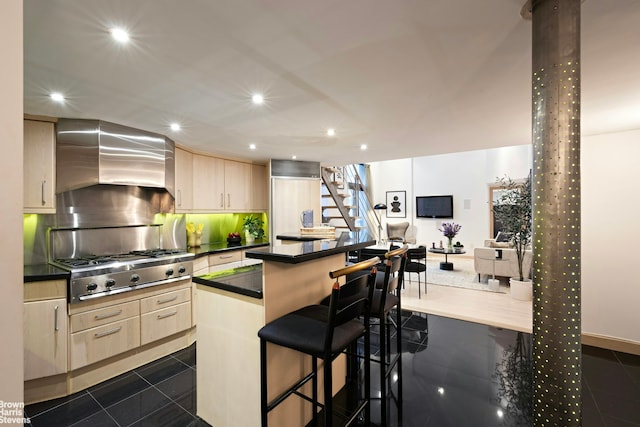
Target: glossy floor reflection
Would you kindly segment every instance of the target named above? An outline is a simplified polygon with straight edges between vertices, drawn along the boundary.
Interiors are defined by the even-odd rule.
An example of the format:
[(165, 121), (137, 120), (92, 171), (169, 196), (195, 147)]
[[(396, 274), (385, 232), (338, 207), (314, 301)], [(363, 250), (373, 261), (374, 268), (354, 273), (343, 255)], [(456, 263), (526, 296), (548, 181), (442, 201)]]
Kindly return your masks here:
[[(415, 312), (406, 312), (404, 317), (403, 370), (404, 409), (402, 425), (406, 427), (531, 426), (530, 420), (521, 413), (522, 405), (515, 394), (501, 394), (500, 380), (518, 380), (511, 372), (505, 371), (505, 354), (513, 354), (519, 343), (528, 345), (531, 335), (485, 325)], [(196, 417), (195, 398), (195, 344), (189, 348), (69, 397), (27, 406), (25, 412), (35, 426), (207, 426)], [(583, 350), (583, 427), (640, 426), (640, 357), (586, 346)], [(379, 400), (373, 403), (373, 422), (378, 425), (398, 426), (397, 413), (391, 403), (390, 420), (383, 424), (379, 418)], [(377, 342), (374, 329), (373, 344)]]

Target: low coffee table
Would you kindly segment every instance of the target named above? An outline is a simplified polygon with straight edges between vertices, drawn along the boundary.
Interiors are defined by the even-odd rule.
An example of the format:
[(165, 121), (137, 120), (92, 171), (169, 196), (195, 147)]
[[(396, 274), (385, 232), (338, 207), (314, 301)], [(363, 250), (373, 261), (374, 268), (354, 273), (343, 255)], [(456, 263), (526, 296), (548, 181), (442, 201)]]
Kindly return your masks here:
[(445, 261), (440, 263), (440, 269), (444, 270), (453, 271), (453, 263), (448, 261), (448, 255), (454, 255), (465, 254), (465, 250), (455, 250), (451, 251), (447, 249), (434, 248), (430, 248), (427, 250), (431, 253), (440, 254), (445, 254)]

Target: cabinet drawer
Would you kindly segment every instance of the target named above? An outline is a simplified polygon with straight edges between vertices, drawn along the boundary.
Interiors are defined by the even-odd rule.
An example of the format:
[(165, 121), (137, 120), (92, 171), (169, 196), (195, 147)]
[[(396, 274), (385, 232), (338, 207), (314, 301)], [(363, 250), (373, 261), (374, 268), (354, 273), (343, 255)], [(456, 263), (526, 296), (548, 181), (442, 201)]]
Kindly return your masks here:
[(219, 253), (221, 254), (215, 254), (209, 255), (209, 266), (217, 265), (232, 262), (241, 261), (242, 257), (242, 252), (238, 250), (238, 251)]
[(190, 301), (191, 293), (191, 288), (185, 288), (179, 290), (165, 293), (150, 297), (144, 298), (140, 300), (140, 309), (142, 314), (174, 305)]
[(134, 348), (140, 346), (140, 317), (136, 316), (120, 321), (110, 323), (105, 325), (79, 332), (70, 334), (70, 369), (73, 370), (88, 365)]
[(99, 309), (92, 310), (85, 312), (71, 315), (70, 320), (72, 333), (99, 326), (116, 321), (139, 315), (140, 311), (138, 301), (131, 301), (131, 302), (120, 304)]
[(196, 276), (207, 273), (209, 265), (208, 256), (201, 256), (203, 257), (196, 258), (193, 262), (193, 266), (194, 276)]
[(191, 302), (187, 302), (176, 305), (141, 315), (141, 344), (143, 345), (168, 336), (180, 331), (185, 330), (191, 327)]

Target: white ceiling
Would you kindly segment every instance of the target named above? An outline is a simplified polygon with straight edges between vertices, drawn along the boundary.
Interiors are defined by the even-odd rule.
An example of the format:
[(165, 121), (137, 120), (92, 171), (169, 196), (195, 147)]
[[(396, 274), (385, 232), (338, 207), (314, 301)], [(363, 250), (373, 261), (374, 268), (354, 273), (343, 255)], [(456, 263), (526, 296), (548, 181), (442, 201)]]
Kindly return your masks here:
[[(101, 119), (168, 135), (179, 144), (204, 153), (261, 161), (271, 158), (296, 158), (331, 164), (367, 162), (530, 143), (531, 22), (519, 17), (524, 0), (232, 0), (24, 0), (24, 113), (50, 116)], [(640, 0), (587, 0), (582, 7), (582, 135), (640, 128)], [(114, 25), (130, 30), (132, 41), (126, 46), (117, 45), (108, 33)], [(64, 93), (68, 100), (63, 105), (52, 102), (47, 95), (54, 90)], [(266, 105), (251, 105), (252, 92), (265, 93)], [(184, 128), (176, 134), (167, 127), (176, 120)], [(332, 126), (337, 136), (329, 139), (325, 133)], [(255, 151), (247, 150), (250, 143), (258, 145)]]

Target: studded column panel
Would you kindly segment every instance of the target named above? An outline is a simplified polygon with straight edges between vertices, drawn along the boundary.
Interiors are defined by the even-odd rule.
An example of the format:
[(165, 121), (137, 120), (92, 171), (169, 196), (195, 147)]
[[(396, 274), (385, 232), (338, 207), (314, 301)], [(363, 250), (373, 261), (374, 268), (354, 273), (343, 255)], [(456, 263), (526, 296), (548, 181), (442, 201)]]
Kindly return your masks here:
[(533, 277), (534, 285), (533, 317), (534, 426), (581, 426), (581, 332), (580, 217), (580, 0), (532, 0), (533, 51), (533, 182)]

